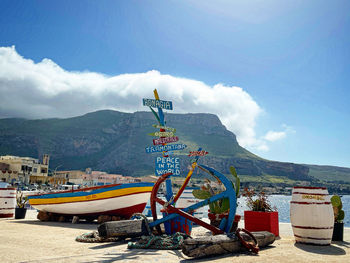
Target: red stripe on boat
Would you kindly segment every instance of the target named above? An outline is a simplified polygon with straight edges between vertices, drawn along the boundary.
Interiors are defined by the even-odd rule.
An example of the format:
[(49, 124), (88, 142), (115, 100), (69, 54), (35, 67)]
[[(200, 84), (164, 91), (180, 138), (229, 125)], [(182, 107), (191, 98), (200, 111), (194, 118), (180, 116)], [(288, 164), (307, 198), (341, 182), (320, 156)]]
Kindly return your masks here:
[(307, 229), (313, 229), (317, 230), (326, 229), (333, 229), (333, 226), (329, 227), (317, 227), (303, 226), (296, 226), (292, 225), (292, 227), (296, 228)]

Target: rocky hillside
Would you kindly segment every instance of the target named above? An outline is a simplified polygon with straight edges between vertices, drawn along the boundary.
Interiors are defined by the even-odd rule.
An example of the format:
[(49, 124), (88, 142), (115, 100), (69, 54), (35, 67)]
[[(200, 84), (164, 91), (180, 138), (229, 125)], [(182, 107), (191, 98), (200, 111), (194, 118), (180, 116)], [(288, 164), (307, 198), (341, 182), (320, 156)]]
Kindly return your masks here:
[[(78, 117), (63, 119), (48, 119), (36, 120), (14, 119), (0, 119), (0, 155), (8, 155), (29, 156), (37, 158), (48, 152), (51, 157), (50, 167), (54, 169), (59, 166), (59, 170), (66, 169), (83, 169), (90, 167), (95, 170), (100, 170), (134, 176), (148, 175), (154, 173), (154, 163), (156, 154), (146, 154), (145, 147), (152, 145), (152, 137), (146, 134), (157, 131), (151, 126), (156, 123), (154, 117), (151, 112), (124, 113), (115, 111), (105, 110), (86, 114)], [(234, 164), (239, 174), (251, 177), (266, 176), (279, 177), (294, 180), (312, 181), (319, 174), (313, 166), (271, 161), (263, 159), (251, 153), (239, 145), (234, 134), (226, 129), (222, 124), (217, 116), (210, 114), (166, 114), (167, 125), (176, 128), (176, 135), (180, 138), (179, 143), (185, 143), (188, 147), (184, 150), (174, 153), (181, 158), (182, 175), (187, 172), (187, 167), (190, 163), (190, 159), (187, 155), (189, 151), (193, 151), (201, 147), (210, 153), (205, 157), (201, 158), (201, 163), (211, 166), (224, 173), (229, 174), (228, 167)], [(345, 168), (348, 176), (350, 173), (350, 169)], [(315, 172), (310, 175), (310, 169)]]

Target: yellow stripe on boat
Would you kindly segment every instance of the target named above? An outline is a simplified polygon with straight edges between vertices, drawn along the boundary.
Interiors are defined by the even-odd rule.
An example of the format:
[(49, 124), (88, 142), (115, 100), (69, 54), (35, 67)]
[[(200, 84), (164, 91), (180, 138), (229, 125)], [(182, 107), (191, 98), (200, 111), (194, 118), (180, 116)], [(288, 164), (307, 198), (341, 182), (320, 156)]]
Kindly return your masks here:
[(65, 203), (78, 202), (94, 200), (110, 198), (122, 196), (132, 194), (134, 194), (146, 192), (151, 192), (153, 187), (152, 186), (150, 187), (125, 188), (109, 191), (83, 196), (70, 197), (50, 198), (46, 198), (30, 199), (29, 201), (30, 205), (56, 204)]

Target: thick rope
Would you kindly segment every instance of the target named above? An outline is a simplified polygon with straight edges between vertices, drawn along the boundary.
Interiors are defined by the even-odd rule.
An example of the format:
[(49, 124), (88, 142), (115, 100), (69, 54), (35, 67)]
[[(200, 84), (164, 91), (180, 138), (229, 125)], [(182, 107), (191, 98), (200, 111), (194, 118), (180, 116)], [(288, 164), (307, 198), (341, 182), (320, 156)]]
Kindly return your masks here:
[(78, 242), (89, 243), (94, 243), (111, 242), (115, 242), (120, 241), (120, 239), (119, 237), (115, 238), (114, 237), (104, 238), (99, 236), (98, 231), (92, 231), (94, 232), (85, 233), (79, 236), (77, 236), (75, 240)]
[(166, 235), (158, 236), (150, 235), (152, 236), (142, 236), (140, 240), (136, 242), (129, 242), (128, 244), (128, 248), (131, 249), (150, 249), (171, 250), (176, 250), (181, 249), (181, 247), (185, 239), (190, 236), (183, 233), (178, 232), (170, 236)]

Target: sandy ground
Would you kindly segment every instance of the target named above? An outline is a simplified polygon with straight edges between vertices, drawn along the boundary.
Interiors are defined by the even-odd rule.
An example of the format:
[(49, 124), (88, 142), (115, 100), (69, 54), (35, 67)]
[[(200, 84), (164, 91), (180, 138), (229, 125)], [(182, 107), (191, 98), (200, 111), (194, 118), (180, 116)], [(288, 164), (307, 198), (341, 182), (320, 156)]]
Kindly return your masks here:
[[(229, 254), (218, 257), (214, 257), (196, 260), (187, 258), (180, 251), (148, 250), (143, 250), (137, 249), (129, 250), (126, 243), (84, 243), (76, 242), (75, 238), (81, 234), (97, 230), (98, 223), (93, 224), (81, 223), (77, 224), (52, 222), (41, 222), (36, 219), (36, 210), (28, 210), (26, 218), (22, 220), (6, 219), (0, 219), (0, 262), (68, 262), (72, 263), (77, 262), (102, 262), (107, 263), (120, 261), (121, 262), (234, 262), (343, 262), (350, 262), (350, 228), (345, 228), (344, 238), (344, 242), (334, 242), (329, 246), (324, 247), (320, 246), (301, 245), (295, 244), (292, 232), (291, 225), (287, 223), (280, 223), (280, 239), (276, 240), (272, 245), (260, 251), (258, 255), (244, 254)], [(197, 227), (193, 229), (193, 234), (199, 233), (203, 228)]]

